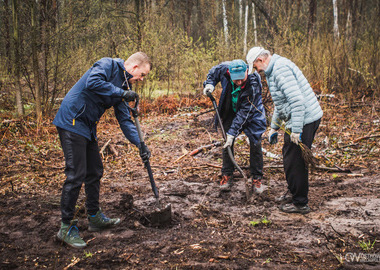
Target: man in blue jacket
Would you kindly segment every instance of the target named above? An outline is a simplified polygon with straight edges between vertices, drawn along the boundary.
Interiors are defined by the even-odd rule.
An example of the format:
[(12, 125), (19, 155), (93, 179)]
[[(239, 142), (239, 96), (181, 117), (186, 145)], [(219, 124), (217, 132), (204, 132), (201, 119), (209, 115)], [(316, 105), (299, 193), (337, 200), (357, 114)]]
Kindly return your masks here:
[(98, 231), (120, 224), (119, 218), (110, 219), (103, 214), (99, 206), (99, 198), (100, 180), (103, 174), (103, 167), (98, 147), (96, 131), (97, 123), (106, 110), (113, 107), (116, 117), (125, 136), (130, 142), (139, 147), (140, 155), (144, 161), (151, 156), (148, 148), (141, 146), (136, 128), (131, 118), (129, 110), (125, 102), (135, 101), (138, 97), (137, 93), (131, 90), (131, 85), (138, 81), (142, 81), (151, 69), (152, 65), (150, 59), (145, 53), (137, 52), (124, 61), (121, 59), (103, 58), (94, 64), (71, 89), (65, 97), (53, 122), (57, 128), (65, 158), (65, 169), (66, 179), (63, 185), (61, 200), (61, 227), (57, 235), (59, 240), (75, 248), (83, 248), (87, 245), (80, 236), (76, 225), (78, 221), (75, 217), (75, 207), (82, 184), (85, 183), (86, 201), (86, 206), (89, 224), (88, 231)]
[(308, 179), (308, 169), (305, 165), (302, 155), (302, 151), (299, 144), (301, 142), (311, 149), (312, 143), (320, 123), (323, 112), (315, 95), (307, 80), (297, 66), (288, 59), (275, 54), (271, 55), (269, 51), (261, 47), (254, 47), (247, 53), (247, 61), (249, 65), (249, 73), (254, 69), (265, 72), (266, 78), (272, 98), (275, 107), (271, 123), (271, 129), (268, 136), (270, 144), (277, 143), (278, 130), (284, 123), (286, 131), (284, 136), (283, 155), (284, 168), (289, 191), (291, 194), (286, 193), (276, 200), (283, 203), (280, 207), (281, 211), (289, 213), (300, 213), (305, 214), (311, 211), (308, 205), (308, 192), (309, 188)]
[(238, 59), (230, 62), (224, 62), (211, 68), (204, 83), (204, 93), (206, 96), (208, 92), (212, 93), (216, 85), (220, 82), (223, 88), (219, 102), (218, 110), (221, 117), (224, 130), (226, 130), (227, 140), (223, 148), (223, 155), (222, 178), (220, 185), (221, 191), (229, 191), (233, 182), (233, 178), (234, 166), (228, 154), (227, 147), (231, 146), (232, 151), (235, 138), (243, 131), (249, 139), (250, 143), (250, 179), (254, 192), (258, 194), (263, 192), (264, 186), (261, 182), (263, 175), (263, 157), (261, 145), (261, 136), (266, 129), (266, 123), (264, 107), (263, 108), (261, 93), (262, 89), (260, 77), (258, 73), (248, 74), (248, 65), (242, 60)]

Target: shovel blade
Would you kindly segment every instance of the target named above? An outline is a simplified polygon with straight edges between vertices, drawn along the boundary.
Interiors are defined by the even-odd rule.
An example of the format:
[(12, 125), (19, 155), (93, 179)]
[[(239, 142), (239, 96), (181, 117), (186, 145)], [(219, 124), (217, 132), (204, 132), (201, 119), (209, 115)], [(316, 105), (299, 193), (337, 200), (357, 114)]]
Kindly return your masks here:
[(151, 225), (156, 226), (162, 226), (169, 225), (171, 224), (172, 216), (171, 205), (170, 203), (163, 207), (159, 207), (149, 215), (149, 219), (151, 223)]

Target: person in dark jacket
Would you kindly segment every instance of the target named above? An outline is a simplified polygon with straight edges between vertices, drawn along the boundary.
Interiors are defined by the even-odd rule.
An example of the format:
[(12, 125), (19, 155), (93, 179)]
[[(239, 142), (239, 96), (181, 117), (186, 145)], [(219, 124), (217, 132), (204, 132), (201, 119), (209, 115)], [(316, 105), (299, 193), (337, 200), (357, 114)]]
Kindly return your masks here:
[(235, 138), (243, 131), (249, 139), (250, 145), (250, 180), (254, 191), (258, 194), (263, 192), (265, 187), (261, 182), (263, 175), (263, 157), (261, 143), (261, 137), (266, 129), (266, 124), (265, 111), (262, 102), (262, 98), (261, 94), (262, 90), (261, 80), (259, 74), (255, 73), (248, 75), (248, 65), (242, 60), (239, 59), (228, 62), (224, 62), (211, 68), (204, 83), (204, 94), (207, 95), (207, 92), (212, 92), (217, 84), (221, 81), (222, 91), (218, 106), (218, 110), (221, 117), (223, 126), (227, 136), (227, 140), (223, 148), (223, 155), (222, 178), (220, 185), (221, 191), (229, 191), (233, 183), (233, 178), (234, 166), (228, 154), (227, 146), (231, 146), (232, 151)]
[(80, 236), (76, 225), (78, 221), (75, 217), (75, 207), (82, 184), (85, 183), (86, 205), (89, 223), (88, 231), (99, 231), (120, 224), (120, 218), (108, 218), (101, 210), (99, 206), (99, 200), (100, 180), (103, 174), (103, 166), (99, 151), (96, 132), (97, 123), (106, 110), (113, 107), (115, 115), (124, 134), (128, 140), (139, 148), (141, 158), (145, 160), (149, 158), (150, 152), (146, 146), (141, 146), (136, 127), (131, 118), (126, 102), (135, 101), (138, 97), (137, 93), (131, 90), (131, 85), (138, 81), (143, 81), (144, 77), (149, 73), (152, 67), (151, 61), (145, 53), (139, 52), (133, 54), (125, 61), (121, 59), (103, 58), (95, 63), (70, 90), (63, 100), (53, 122), (57, 128), (65, 159), (65, 169), (66, 179), (63, 185), (61, 199), (61, 227), (57, 235), (59, 240), (75, 248), (83, 248), (87, 245)]

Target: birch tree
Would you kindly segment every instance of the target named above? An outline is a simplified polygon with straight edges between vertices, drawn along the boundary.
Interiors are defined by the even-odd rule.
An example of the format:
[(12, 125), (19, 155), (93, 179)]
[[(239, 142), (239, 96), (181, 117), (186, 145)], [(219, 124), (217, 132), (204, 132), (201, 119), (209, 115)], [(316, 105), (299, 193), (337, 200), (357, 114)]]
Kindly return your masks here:
[(334, 39), (336, 42), (339, 38), (339, 34), (338, 19), (338, 9), (337, 0), (332, 0), (333, 4), (333, 12), (334, 22), (333, 29)]
[(240, 29), (243, 23), (243, 1), (241, 0), (239, 0), (239, 29)]
[(257, 32), (256, 17), (255, 5), (252, 1), (252, 12), (253, 26), (254, 40), (254, 44), (257, 45)]
[(223, 16), (223, 26), (224, 32), (225, 42), (228, 48), (229, 45), (228, 40), (229, 40), (228, 25), (227, 15), (226, 8), (226, 0), (222, 0)]
[(246, 55), (247, 51), (247, 44), (248, 28), (248, 16), (249, 6), (247, 2), (245, 9), (245, 20), (244, 25), (245, 23), (244, 34), (244, 55)]

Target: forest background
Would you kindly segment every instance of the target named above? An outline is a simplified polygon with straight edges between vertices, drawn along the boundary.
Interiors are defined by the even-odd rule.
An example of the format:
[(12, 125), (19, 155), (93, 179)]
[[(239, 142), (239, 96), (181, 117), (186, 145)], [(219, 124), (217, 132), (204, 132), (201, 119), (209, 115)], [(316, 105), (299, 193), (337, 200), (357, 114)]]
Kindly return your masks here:
[(37, 118), (51, 115), (59, 101), (94, 62), (103, 57), (117, 57), (125, 59), (135, 51), (145, 51), (152, 59), (154, 68), (145, 82), (137, 86), (136, 90), (146, 99), (174, 93), (178, 97), (182, 95), (196, 95), (201, 93), (202, 84), (209, 69), (220, 62), (239, 58), (244, 59), (250, 47), (260, 45), (295, 62), (305, 74), (315, 91), (321, 94), (334, 94), (351, 103), (357, 98), (369, 97), (377, 100), (379, 93), (380, 2), (376, 0), (251, 0), (217, 0), (213, 1), (197, 0), (119, 0), (109, 1), (91, 0), (81, 1), (59, 0), (1, 0), (0, 6), (0, 108), (3, 119), (33, 113)]

